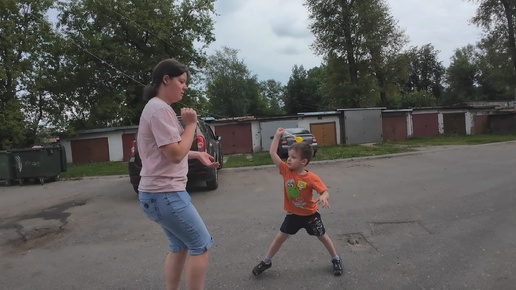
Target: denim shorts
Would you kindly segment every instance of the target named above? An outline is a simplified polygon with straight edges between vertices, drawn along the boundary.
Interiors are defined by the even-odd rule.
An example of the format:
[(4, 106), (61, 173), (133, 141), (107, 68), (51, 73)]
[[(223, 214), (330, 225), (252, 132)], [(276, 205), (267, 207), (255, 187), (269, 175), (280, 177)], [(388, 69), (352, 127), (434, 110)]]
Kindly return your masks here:
[(213, 244), (213, 240), (204, 223), (191, 201), (190, 195), (185, 191), (180, 192), (158, 193), (151, 193), (139, 192), (140, 207), (147, 217), (151, 220), (161, 225), (169, 241), (169, 247), (171, 252), (180, 252), (188, 248), (189, 255), (200, 255), (207, 251)]

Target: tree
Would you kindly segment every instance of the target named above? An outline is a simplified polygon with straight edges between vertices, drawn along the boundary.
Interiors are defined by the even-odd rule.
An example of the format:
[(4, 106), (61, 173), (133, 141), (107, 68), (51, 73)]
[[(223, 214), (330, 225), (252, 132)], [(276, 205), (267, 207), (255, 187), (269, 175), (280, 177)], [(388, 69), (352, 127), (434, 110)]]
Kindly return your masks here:
[(285, 94), (285, 87), (279, 82), (272, 79), (260, 82), (260, 92), (261, 98), (263, 98), (266, 102), (264, 114), (268, 116), (280, 115), (284, 113), (283, 106), (284, 105), (283, 101)]
[(258, 81), (256, 76), (251, 74), (244, 62), (238, 58), (238, 50), (223, 46), (223, 50), (218, 50), (212, 55), (208, 57), (205, 73), (207, 86), (207, 94), (211, 107), (211, 113), (219, 117), (228, 117), (245, 116), (250, 114), (255, 115), (260, 115), (264, 112), (266, 104), (260, 98)]
[[(66, 77), (61, 81), (67, 88), (68, 101), (66, 108), (70, 121), (76, 129), (83, 129), (122, 125), (137, 124), (144, 103), (141, 99), (143, 85), (149, 83), (150, 73), (158, 61), (172, 57), (177, 59), (189, 67), (194, 75), (205, 62), (204, 44), (209, 44), (214, 40), (212, 16), (214, 12), (214, 0), (165, 1), (161, 0), (81, 0), (60, 2), (59, 29), (66, 41), (63, 46), (65, 58), (62, 64), (62, 70), (66, 72)], [(193, 43), (200, 43), (202, 48), (196, 48)]]
[[(365, 0), (361, 1), (351, 0), (332, 1), (328, 0), (307, 0), (306, 3), (311, 21), (310, 28), (316, 39), (312, 46), (317, 54), (323, 55), (331, 68), (335, 62), (346, 63), (347, 75), (340, 71), (334, 73), (347, 79), (340, 79), (328, 75), (328, 82), (335, 82), (328, 87), (345, 87), (347, 91), (342, 91), (340, 98), (350, 98), (350, 101), (343, 101), (339, 103), (358, 104), (369, 103), (362, 101), (369, 99), (372, 87), (376, 87), (374, 91), (385, 106), (388, 102), (386, 93), (388, 85), (393, 82), (390, 78), (394, 65), (393, 59), (397, 58), (398, 52), (406, 42), (406, 38), (394, 19), (389, 13), (389, 9), (384, 0)], [(329, 69), (328, 73), (332, 74), (333, 70)]]
[(504, 49), (497, 53), (504, 55), (505, 61), (511, 64), (511, 68), (509, 74), (513, 76), (506, 85), (508, 86), (507, 91), (512, 93), (516, 88), (516, 42), (515, 38), (516, 24), (516, 1), (512, 0), (469, 0), (479, 4), (475, 17), (473, 17), (472, 22), (478, 26), (483, 28), (486, 35), (487, 42), (495, 43), (496, 42), (501, 41)]
[(315, 91), (309, 86), (308, 80), (308, 76), (307, 72), (302, 65), (300, 66), (295, 65), (292, 70), (292, 73), (286, 86), (286, 93), (284, 102), (285, 104), (285, 110), (287, 114), (296, 114), (302, 112), (310, 112), (317, 111), (316, 98), (315, 100), (311, 92)]
[[(51, 36), (49, 23), (44, 16), (53, 4), (53, 0), (36, 0), (32, 1), (4, 0), (0, 6), (0, 45), (1, 49), (0, 54), (0, 116), (2, 125), (0, 125), (0, 149), (15, 147), (20, 147), (30, 144), (43, 113), (45, 106), (40, 103), (34, 104), (29, 101), (34, 97), (44, 98), (39, 92), (34, 92), (33, 88), (43, 86), (44, 80), (38, 78), (42, 71), (46, 71), (46, 67), (38, 65), (46, 43), (50, 41)], [(25, 118), (25, 114), (37, 113), (38, 111), (40, 116), (35, 115), (30, 119)]]
[(512, 0), (470, 0), (479, 4), (476, 15), (471, 21), (481, 27), (492, 37), (496, 37), (504, 39), (508, 53), (511, 57), (514, 70), (516, 70), (516, 42), (515, 38), (516, 18), (516, 2)]
[(426, 44), (419, 48), (417, 47), (412, 47), (407, 53), (409, 64), (409, 72), (408, 77), (403, 86), (403, 92), (409, 92), (422, 91), (431, 93), (439, 100), (442, 93), (442, 80), (444, 76), (445, 69), (441, 62), (438, 59), (438, 51), (430, 44)]
[(478, 50), (478, 62), (479, 72), (477, 81), (479, 85), (481, 99), (486, 100), (509, 100), (514, 98), (514, 92), (516, 76), (516, 71), (513, 70), (511, 62), (507, 61), (507, 56), (505, 46), (505, 42), (499, 38), (486, 37), (479, 42), (477, 46)]
[(446, 71), (446, 81), (448, 86), (444, 103), (449, 104), (453, 104), (476, 99), (478, 94), (478, 82), (477, 82), (479, 71), (478, 64), (478, 60), (476, 56), (475, 48), (472, 44), (456, 50), (452, 57), (450, 65)]

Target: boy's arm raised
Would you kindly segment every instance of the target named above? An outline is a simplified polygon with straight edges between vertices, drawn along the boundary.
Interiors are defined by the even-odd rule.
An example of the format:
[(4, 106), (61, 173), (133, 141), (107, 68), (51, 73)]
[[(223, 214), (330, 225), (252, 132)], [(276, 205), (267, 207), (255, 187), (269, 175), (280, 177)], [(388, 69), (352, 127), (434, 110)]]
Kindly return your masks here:
[(282, 161), (278, 154), (277, 153), (278, 146), (280, 139), (283, 134), (284, 130), (283, 128), (278, 128), (275, 134), (271, 143), (270, 149), (269, 151), (271, 158), (276, 165), (278, 167), (279, 167)]

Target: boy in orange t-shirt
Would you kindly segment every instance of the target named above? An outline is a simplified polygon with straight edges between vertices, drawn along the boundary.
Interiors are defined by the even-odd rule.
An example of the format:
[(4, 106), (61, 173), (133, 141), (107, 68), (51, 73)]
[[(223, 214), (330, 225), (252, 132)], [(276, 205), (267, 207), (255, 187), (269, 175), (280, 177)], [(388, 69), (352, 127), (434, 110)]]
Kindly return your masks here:
[[(265, 257), (252, 271), (253, 275), (258, 276), (273, 265), (271, 260), (290, 235), (296, 234), (299, 229), (304, 228), (309, 235), (317, 237), (325, 246), (332, 258), (333, 270), (334, 275), (339, 276), (343, 273), (342, 260), (337, 254), (332, 241), (326, 233), (321, 217), (318, 211), (318, 204), (322, 204), (323, 208), (329, 208), (328, 198), (329, 194), (325, 185), (317, 175), (305, 169), (305, 167), (310, 161), (313, 155), (313, 151), (310, 145), (306, 142), (294, 143), (289, 147), (287, 162), (283, 162), (277, 153), (278, 145), (281, 137), (285, 131), (283, 128), (278, 128), (272, 141), (269, 152), (273, 161), (279, 169), (280, 173), (283, 177), (284, 185), (284, 209), (288, 212), (281, 226), (280, 231), (276, 236), (269, 248)], [(312, 193), (314, 189), (320, 196), (314, 201)]]

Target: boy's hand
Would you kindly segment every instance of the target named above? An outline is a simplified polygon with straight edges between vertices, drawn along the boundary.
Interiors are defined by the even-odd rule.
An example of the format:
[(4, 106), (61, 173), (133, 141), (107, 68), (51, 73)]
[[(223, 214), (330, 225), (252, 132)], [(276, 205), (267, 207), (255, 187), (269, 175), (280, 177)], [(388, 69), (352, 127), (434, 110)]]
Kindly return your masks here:
[(322, 207), (325, 208), (329, 208), (329, 195), (327, 191), (326, 191), (318, 197), (315, 201), (318, 204), (322, 204)]
[(269, 151), (271, 158), (277, 167), (279, 167), (282, 162), (282, 161), (278, 154), (277, 153), (279, 143), (282, 136), (285, 131), (285, 129), (280, 127), (281, 128), (278, 128), (271, 142), (270, 148)]
[(285, 129), (280, 127), (281, 128), (278, 128), (275, 134), (277, 136), (281, 137), (285, 131)]

